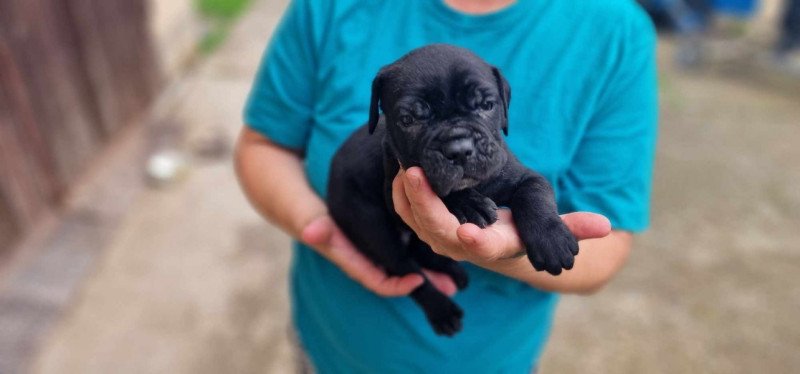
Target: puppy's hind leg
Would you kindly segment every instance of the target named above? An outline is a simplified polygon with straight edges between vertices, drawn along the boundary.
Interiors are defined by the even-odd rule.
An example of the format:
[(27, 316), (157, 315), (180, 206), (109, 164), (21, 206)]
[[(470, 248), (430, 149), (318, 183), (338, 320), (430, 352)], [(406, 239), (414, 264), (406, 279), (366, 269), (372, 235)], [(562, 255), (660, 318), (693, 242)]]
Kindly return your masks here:
[(435, 271), (444, 273), (450, 276), (455, 283), (459, 290), (465, 289), (468, 284), (468, 276), (464, 268), (456, 261), (448, 257), (440, 255), (434, 252), (429, 245), (421, 240), (412, 233), (408, 246), (409, 254), (416, 259), (421, 267)]
[[(409, 253), (406, 246), (402, 242), (396, 223), (384, 205), (374, 201), (362, 200), (354, 200), (346, 204), (333, 204), (330, 211), (334, 219), (346, 235), (356, 247), (377, 265), (382, 267), (390, 276), (401, 276), (413, 273), (418, 273), (424, 277), (421, 267)], [(463, 313), (459, 307), (448, 297), (435, 288), (426, 277), (425, 282), (411, 293), (412, 299), (421, 307), (436, 333), (450, 336), (461, 330), (461, 320)]]
[(435, 332), (440, 335), (452, 336), (462, 329), (463, 310), (447, 296), (434, 287), (432, 283), (426, 278), (424, 283), (412, 292), (410, 296), (423, 310), (429, 322), (432, 326)]
[(394, 276), (400, 276), (412, 273), (417, 273), (425, 277), (424, 283), (415, 289), (410, 295), (413, 300), (421, 307), (426, 317), (436, 333), (442, 335), (451, 336), (461, 330), (462, 324), (463, 312), (460, 307), (453, 302), (450, 298), (434, 287), (428, 278), (422, 273), (422, 269), (418, 263), (413, 259), (409, 257), (397, 258), (395, 262), (384, 265), (387, 274)]

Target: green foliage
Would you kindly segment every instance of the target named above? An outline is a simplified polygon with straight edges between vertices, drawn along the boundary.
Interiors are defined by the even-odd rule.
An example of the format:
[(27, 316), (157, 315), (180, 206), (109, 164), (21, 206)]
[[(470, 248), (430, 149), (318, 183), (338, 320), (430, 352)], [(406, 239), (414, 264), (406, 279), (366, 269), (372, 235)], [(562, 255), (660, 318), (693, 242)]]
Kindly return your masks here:
[(229, 21), (233, 19), (241, 13), (245, 9), (249, 2), (249, 0), (195, 0), (197, 6), (201, 13), (210, 18), (215, 18), (224, 21)]
[(208, 31), (201, 41), (198, 47), (201, 54), (208, 54), (214, 51), (224, 40), (227, 36), (231, 24), (245, 9), (251, 0), (194, 0), (197, 8), (200, 12), (209, 21), (209, 27)]
[(199, 44), (198, 48), (200, 53), (205, 54), (209, 54), (212, 52), (224, 41), (228, 34), (227, 28), (219, 27), (214, 27), (205, 34)]

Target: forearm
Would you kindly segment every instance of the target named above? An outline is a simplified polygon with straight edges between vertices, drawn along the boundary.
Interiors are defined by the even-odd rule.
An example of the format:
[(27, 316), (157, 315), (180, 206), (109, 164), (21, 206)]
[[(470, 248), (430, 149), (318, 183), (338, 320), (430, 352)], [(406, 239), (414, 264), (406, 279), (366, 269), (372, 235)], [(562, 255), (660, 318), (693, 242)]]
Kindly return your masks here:
[(238, 141), (235, 154), (235, 165), (238, 178), (245, 194), (259, 213), (297, 239), (304, 227), (315, 218), (327, 212), (324, 202), (311, 188), (304, 173), (301, 155), (273, 143), (263, 136), (244, 126)]
[(615, 274), (621, 269), (628, 257), (632, 243), (632, 234), (622, 231), (613, 231), (605, 238), (583, 240), (579, 242), (580, 250), (579, 254), (575, 259), (575, 264), (572, 270), (565, 270), (557, 277), (545, 272), (535, 271), (525, 256), (508, 259), (477, 263), (477, 265), (522, 281), (536, 288), (544, 290), (565, 293), (588, 294), (595, 292), (612, 279)]
[[(243, 190), (253, 206), (266, 218), (294, 237), (302, 240), (360, 284), (379, 295), (389, 297), (407, 295), (424, 281), (421, 275), (413, 273), (402, 276), (389, 276), (354, 248), (328, 215), (326, 206), (320, 197), (313, 191), (306, 178), (303, 166), (302, 157), (297, 153), (278, 146), (246, 126), (240, 135), (235, 154), (235, 164), (237, 175)], [(441, 281), (435, 284), (440, 287), (447, 282)], [(455, 290), (455, 286), (449, 281), (449, 288)]]

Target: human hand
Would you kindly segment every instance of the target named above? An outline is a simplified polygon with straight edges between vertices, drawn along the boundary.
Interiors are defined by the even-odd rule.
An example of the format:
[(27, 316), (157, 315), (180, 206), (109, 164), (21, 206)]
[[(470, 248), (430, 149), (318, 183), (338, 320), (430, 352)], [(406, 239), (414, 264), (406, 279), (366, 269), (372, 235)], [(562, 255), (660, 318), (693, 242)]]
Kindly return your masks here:
[[(403, 296), (407, 295), (423, 283), (424, 279), (421, 275), (413, 273), (402, 276), (390, 276), (382, 269), (373, 264), (369, 259), (356, 249), (336, 225), (330, 216), (324, 215), (314, 219), (304, 227), (301, 233), (301, 240), (314, 248), (323, 256), (336, 265), (351, 278), (378, 295), (388, 297)], [(455, 294), (457, 287), (450, 277), (444, 274), (428, 270), (424, 270), (426, 276), (440, 291), (449, 296)]]
[[(421, 169), (415, 166), (405, 171), (401, 169), (393, 182), (392, 190), (394, 206), (400, 216), (417, 234), (420, 238), (431, 246), (436, 253), (458, 260), (464, 260), (479, 264), (510, 258), (519, 257), (525, 253), (520, 239), (513, 221), (512, 212), (507, 209), (498, 210), (498, 221), (483, 229), (471, 223), (461, 224), (450, 212), (439, 197), (434, 193)], [(606, 237), (611, 230), (608, 219), (598, 214), (583, 212), (561, 215), (562, 220), (578, 240)]]

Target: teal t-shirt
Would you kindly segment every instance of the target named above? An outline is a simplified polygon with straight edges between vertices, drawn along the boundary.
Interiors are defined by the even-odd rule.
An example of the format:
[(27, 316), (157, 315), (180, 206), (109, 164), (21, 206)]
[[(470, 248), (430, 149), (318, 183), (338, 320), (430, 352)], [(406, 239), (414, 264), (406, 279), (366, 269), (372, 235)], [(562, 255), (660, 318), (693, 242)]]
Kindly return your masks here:
[[(520, 0), (505, 9), (487, 15), (467, 15), (451, 9), (439, 0), (298, 0), (290, 5), (269, 45), (244, 112), (245, 123), (278, 144), (303, 151), (308, 179), (315, 191), (324, 197), (331, 157), (342, 142), (367, 120), (371, 80), (379, 69), (412, 49), (431, 43), (448, 43), (468, 48), (501, 70), (512, 86), (508, 145), (523, 163), (544, 175), (555, 186), (560, 212), (589, 211), (607, 215), (615, 229), (637, 231), (647, 227), (656, 129), (657, 105), (654, 49), (655, 36), (651, 23), (632, 0)], [(471, 285), (454, 297), (465, 312), (463, 331), (452, 338), (435, 336), (419, 308), (408, 298), (381, 298), (364, 289), (311, 249), (296, 244), (291, 279), (293, 318), (302, 344), (320, 373), (408, 373), (412, 372), (527, 373), (538, 361), (549, 333), (558, 296), (466, 263)]]

